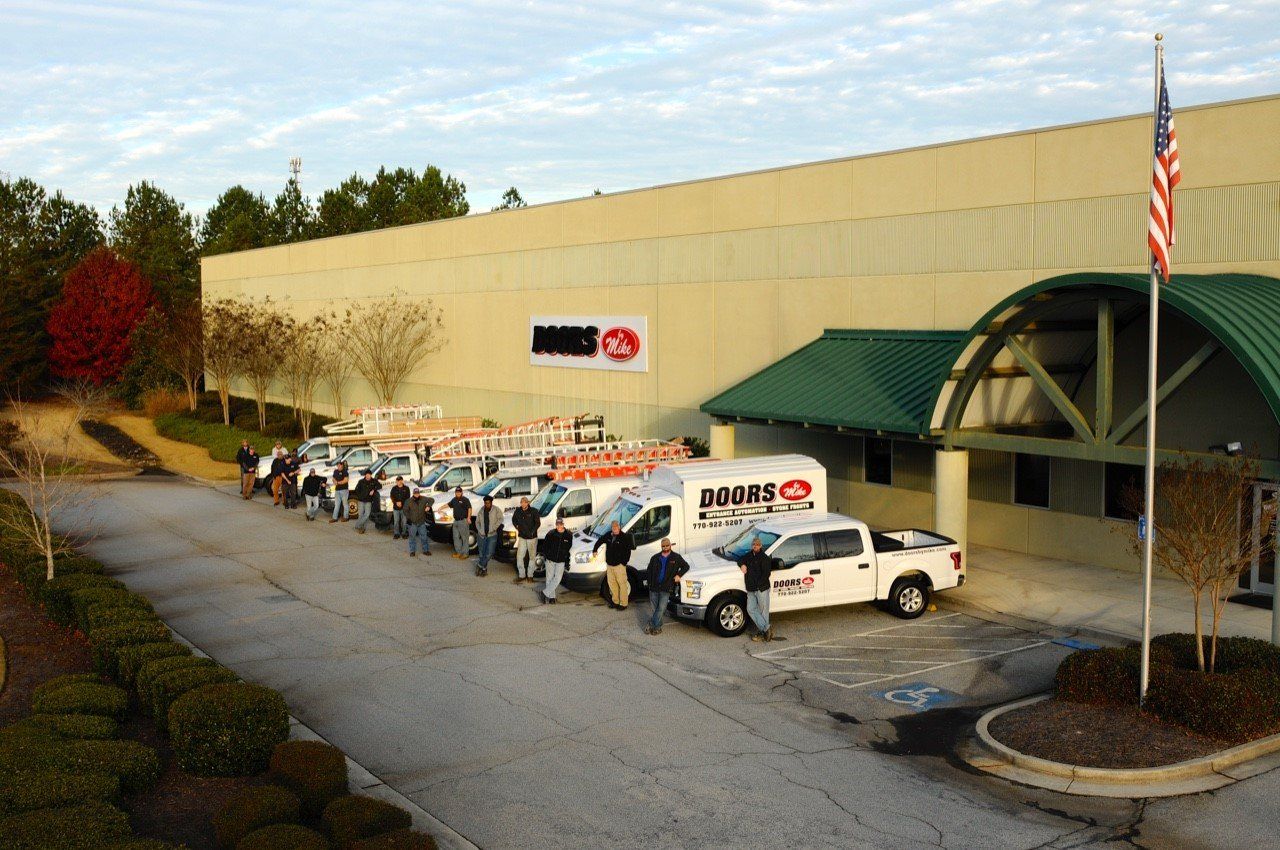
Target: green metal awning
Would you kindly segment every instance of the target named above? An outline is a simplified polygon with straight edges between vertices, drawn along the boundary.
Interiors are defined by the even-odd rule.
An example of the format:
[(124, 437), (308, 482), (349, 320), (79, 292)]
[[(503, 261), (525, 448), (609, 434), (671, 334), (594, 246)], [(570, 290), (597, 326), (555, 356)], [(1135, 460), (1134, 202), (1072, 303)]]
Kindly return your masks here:
[(702, 412), (728, 419), (760, 420), (920, 435), (928, 434), (940, 374), (946, 374), (959, 354), (958, 346), (966, 335), (960, 331), (828, 330), (818, 339), (700, 405)]

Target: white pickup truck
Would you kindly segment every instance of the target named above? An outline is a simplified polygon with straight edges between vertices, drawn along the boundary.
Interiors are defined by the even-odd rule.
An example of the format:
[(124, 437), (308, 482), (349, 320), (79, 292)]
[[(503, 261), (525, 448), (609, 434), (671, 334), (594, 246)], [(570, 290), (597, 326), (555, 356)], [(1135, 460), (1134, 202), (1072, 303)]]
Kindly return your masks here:
[(894, 615), (911, 620), (926, 611), (932, 593), (964, 585), (965, 573), (960, 549), (954, 540), (920, 529), (874, 532), (863, 522), (834, 512), (764, 520), (748, 527), (724, 545), (712, 551), (685, 555), (690, 565), (668, 607), (678, 618), (703, 622), (714, 632), (725, 637), (740, 635), (747, 625), (745, 581), (738, 563), (750, 550), (757, 537), (773, 563), (770, 614), (881, 600)]
[[(300, 459), (306, 457), (305, 463), (313, 463), (328, 462), (337, 456), (336, 450), (330, 444), (328, 437), (317, 436), (303, 442), (294, 448)], [(257, 487), (262, 487), (270, 477), (274, 454), (269, 453), (260, 458), (255, 483)]]

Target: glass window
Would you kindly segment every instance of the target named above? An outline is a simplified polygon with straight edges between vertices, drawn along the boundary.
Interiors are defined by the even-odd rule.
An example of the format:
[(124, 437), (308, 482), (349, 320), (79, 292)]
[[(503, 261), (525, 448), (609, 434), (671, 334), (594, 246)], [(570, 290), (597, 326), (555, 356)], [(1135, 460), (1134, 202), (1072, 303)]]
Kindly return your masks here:
[(481, 497), (493, 494), (503, 481), (501, 477), (494, 475), (488, 478), (484, 481), (475, 489), (475, 493)]
[(542, 517), (548, 517), (565, 493), (567, 488), (559, 484), (553, 483), (544, 487), (531, 502), (531, 508), (538, 510)]
[(624, 530), (632, 518), (640, 511), (641, 507), (640, 503), (618, 496), (609, 508), (603, 512), (591, 530), (591, 534), (598, 538), (608, 534), (611, 529), (611, 523), (616, 520)]
[(447, 472), (436, 486), (436, 489), (441, 491), (453, 489), (460, 486), (465, 487), (469, 486), (473, 480), (473, 473), (470, 467), (458, 467)]
[(671, 505), (660, 505), (652, 508), (645, 513), (630, 530), (636, 547), (657, 541), (669, 535), (671, 524)]
[(349, 466), (367, 466), (373, 461), (373, 450), (368, 448), (353, 449), (345, 459)]
[(561, 507), (563, 517), (568, 518), (590, 516), (592, 512), (592, 495), (590, 490), (583, 488), (569, 493), (564, 498)]
[(1129, 509), (1124, 495), (1126, 488), (1131, 488), (1137, 493), (1141, 494), (1143, 485), (1142, 480), (1143, 467), (1135, 465), (1114, 463), (1106, 463), (1104, 475), (1104, 514), (1107, 518), (1131, 521), (1136, 521), (1137, 513)]
[(750, 552), (752, 541), (757, 538), (761, 540), (762, 549), (767, 552), (770, 546), (780, 538), (778, 534), (761, 530), (756, 526), (752, 525), (747, 527), (738, 535), (721, 549), (722, 557), (735, 562), (739, 561)]
[(786, 539), (781, 543), (769, 554), (774, 558), (781, 559), (785, 567), (792, 567), (798, 564), (816, 560), (816, 536), (812, 534), (802, 534)]
[(408, 457), (400, 456), (389, 459), (383, 470), (389, 477), (393, 478), (398, 475), (402, 476), (408, 474), (411, 470), (411, 463)]
[(512, 479), (508, 479), (509, 496), (528, 496), (533, 494), (534, 490), (532, 484), (532, 479), (527, 477)]
[(841, 530), (824, 532), (825, 558), (838, 558), (853, 557), (863, 553), (864, 547), (860, 532), (856, 529), (841, 529)]
[(1051, 459), (1046, 456), (1023, 454), (1014, 454), (1014, 477), (1013, 500), (1015, 504), (1041, 508), (1050, 508), (1050, 498)]
[(420, 482), (422, 487), (431, 487), (444, 473), (447, 469), (446, 464), (438, 464), (430, 470)]
[(864, 439), (864, 480), (868, 483), (887, 485), (893, 484), (892, 439), (868, 437)]

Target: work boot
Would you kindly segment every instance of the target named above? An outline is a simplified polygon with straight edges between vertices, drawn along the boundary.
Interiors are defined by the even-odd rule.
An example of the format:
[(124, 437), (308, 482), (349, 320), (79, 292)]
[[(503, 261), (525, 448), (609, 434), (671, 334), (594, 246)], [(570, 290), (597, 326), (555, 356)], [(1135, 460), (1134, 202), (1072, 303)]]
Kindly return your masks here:
[(651, 626), (646, 625), (643, 629), (643, 633), (647, 635), (651, 635), (655, 633), (654, 632)]
[(770, 626), (764, 635), (764, 641), (769, 642), (775, 640), (774, 630), (772, 626)]
[(521, 584), (526, 580), (522, 577), (517, 576), (514, 580), (513, 578), (513, 583), (517, 584)]
[(416, 552), (410, 552), (409, 555), (411, 557), (416, 557)]
[(364, 528), (360, 528), (356, 530), (358, 531), (357, 532), (362, 535), (366, 533)]
[(339, 522), (339, 520), (331, 518), (327, 521), (331, 524)]
[(345, 523), (349, 521), (349, 517), (344, 517), (340, 518), (340, 522)]
[(555, 597), (546, 597), (549, 604), (556, 604), (557, 602), (557, 598)]
[(539, 593), (539, 600), (541, 604), (547, 604), (549, 600), (543, 593)]
[(764, 633), (758, 632), (754, 632), (750, 637), (751, 642), (763, 642), (765, 639)]

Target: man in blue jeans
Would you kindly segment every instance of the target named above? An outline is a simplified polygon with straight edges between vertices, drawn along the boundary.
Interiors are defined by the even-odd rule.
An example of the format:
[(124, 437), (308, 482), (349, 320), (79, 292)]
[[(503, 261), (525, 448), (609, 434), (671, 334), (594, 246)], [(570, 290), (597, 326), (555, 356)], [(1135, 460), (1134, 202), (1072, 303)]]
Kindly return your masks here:
[(476, 573), (479, 576), (487, 575), (487, 568), (490, 559), (493, 555), (498, 537), (503, 525), (503, 512), (493, 504), (493, 497), (486, 495), (483, 499), (483, 505), (481, 511), (475, 518), (475, 524), (479, 558), (477, 562)]
[(665, 537), (661, 541), (661, 551), (651, 557), (647, 570), (647, 584), (653, 611), (648, 624), (644, 630), (644, 634), (657, 635), (662, 633), (663, 612), (666, 608), (671, 595), (680, 579), (689, 569), (689, 565), (682, 556), (672, 551), (670, 539)]
[(758, 642), (775, 640), (769, 617), (769, 606), (771, 582), (772, 561), (763, 551), (761, 541), (757, 538), (752, 541), (751, 550), (739, 563), (747, 593), (747, 611), (757, 628), (757, 633), (752, 635), (751, 640)]
[(340, 461), (332, 474), (332, 479), (334, 486), (334, 511), (329, 523), (347, 522), (349, 518), (349, 475), (345, 462)]

